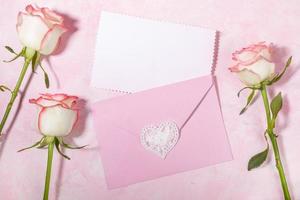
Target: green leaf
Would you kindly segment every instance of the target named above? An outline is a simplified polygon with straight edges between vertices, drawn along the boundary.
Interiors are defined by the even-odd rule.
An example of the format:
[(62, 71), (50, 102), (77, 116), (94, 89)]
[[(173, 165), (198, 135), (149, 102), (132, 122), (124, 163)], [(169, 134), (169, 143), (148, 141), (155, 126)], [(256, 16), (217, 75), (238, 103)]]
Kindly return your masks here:
[(59, 154), (65, 158), (69, 160), (71, 159), (68, 157), (68, 156), (61, 152), (60, 147), (59, 148), (60, 143), (58, 139), (55, 137), (54, 142), (55, 142), (55, 146)]
[(15, 53), (15, 52), (11, 47), (7, 46), (4, 47), (9, 51), (9, 52), (14, 54), (17, 55), (17, 53)]
[(247, 99), (247, 102), (245, 107), (241, 110), (240, 115), (242, 115), (247, 109), (252, 101), (254, 96), (255, 96), (255, 90), (253, 89)]
[(260, 166), (266, 159), (268, 154), (269, 148), (268, 146), (265, 150), (255, 155), (249, 160), (248, 165), (248, 171), (249, 171)]
[(276, 119), (277, 116), (282, 107), (282, 100), (283, 102), (281, 92), (276, 96), (274, 97), (270, 105), (273, 118), (274, 119)]
[(288, 59), (282, 72), (276, 76), (271, 80), (269, 84), (272, 84), (280, 80), (285, 73), (287, 69), (290, 65), (292, 61), (292, 57), (292, 56), (288, 58), (290, 59)]

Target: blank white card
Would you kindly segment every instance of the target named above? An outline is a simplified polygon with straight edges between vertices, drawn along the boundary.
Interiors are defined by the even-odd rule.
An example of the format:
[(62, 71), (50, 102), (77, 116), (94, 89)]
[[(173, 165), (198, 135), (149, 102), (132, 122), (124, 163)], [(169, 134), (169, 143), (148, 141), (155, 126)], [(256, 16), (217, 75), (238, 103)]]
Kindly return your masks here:
[(216, 31), (204, 28), (145, 19), (141, 18), (108, 12), (103, 11), (101, 14), (96, 43), (95, 58), (92, 73), (91, 86), (99, 88), (128, 92), (135, 92), (170, 84), (210, 74), (212, 69), (215, 43)]

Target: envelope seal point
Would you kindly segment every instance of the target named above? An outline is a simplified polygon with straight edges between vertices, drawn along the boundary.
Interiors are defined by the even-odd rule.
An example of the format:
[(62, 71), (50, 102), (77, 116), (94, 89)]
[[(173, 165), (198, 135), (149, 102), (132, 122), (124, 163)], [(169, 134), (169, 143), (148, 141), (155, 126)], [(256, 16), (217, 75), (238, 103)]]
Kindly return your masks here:
[(154, 153), (163, 159), (165, 159), (168, 153), (174, 148), (178, 141), (180, 136), (178, 127), (177, 126), (175, 122), (171, 121), (167, 121), (156, 125), (150, 125), (146, 126), (142, 129), (140, 138), (142, 146), (147, 150), (148, 150)]

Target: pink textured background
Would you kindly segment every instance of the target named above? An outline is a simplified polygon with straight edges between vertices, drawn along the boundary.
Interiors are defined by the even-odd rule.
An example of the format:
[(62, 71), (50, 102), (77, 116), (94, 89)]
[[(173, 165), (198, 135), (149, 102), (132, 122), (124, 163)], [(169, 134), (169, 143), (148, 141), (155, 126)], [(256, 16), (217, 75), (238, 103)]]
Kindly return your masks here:
[[(55, 153), (52, 182), (51, 199), (68, 200), (100, 200), (162, 200), (166, 199), (185, 200), (203, 199), (208, 200), (277, 200), (282, 199), (280, 186), (272, 157), (263, 167), (251, 172), (246, 171), (246, 167), (249, 157), (266, 147), (263, 137), (265, 117), (260, 97), (244, 116), (237, 116), (245, 101), (245, 96), (238, 100), (236, 93), (242, 86), (236, 78), (231, 76), (227, 69), (230, 62), (231, 52), (249, 43), (265, 40), (275, 43), (277, 47), (276, 63), (281, 64), (290, 55), (294, 55), (294, 62), (285, 79), (280, 81), (273, 92), (282, 91), (284, 95), (284, 108), (279, 117), (278, 131), (280, 131), (279, 141), (287, 176), (294, 199), (300, 199), (300, 135), (299, 131), (300, 109), (299, 103), (300, 93), (300, 78), (298, 70), (300, 63), (300, 7), (299, 0), (238, 0), (234, 1), (206, 0), (93, 0), (73, 0), (29, 1), (21, 0), (15, 1), (1, 0), (0, 37), (0, 46), (9, 45), (17, 49), (21, 48), (16, 35), (15, 27), (17, 11), (24, 9), (26, 4), (35, 2), (52, 8), (69, 16), (69, 27), (75, 32), (66, 38), (67, 42), (60, 50), (60, 54), (51, 57), (44, 64), (51, 77), (51, 88), (49, 92), (64, 92), (78, 95), (87, 100), (87, 110), (81, 114), (88, 118), (81, 121), (71, 140), (77, 144), (91, 144), (88, 150), (66, 152), (73, 160), (65, 162)], [(90, 71), (91, 71), (96, 30), (101, 9), (165, 20), (213, 28), (220, 31), (220, 39), (218, 59), (216, 70), (220, 97), (226, 127), (234, 155), (234, 161), (138, 184), (119, 189), (107, 191), (104, 176), (88, 109), (91, 102), (110, 97), (116, 94), (95, 89), (89, 87)], [(19, 114), (10, 130), (6, 141), (0, 143), (0, 199), (11, 200), (38, 200), (42, 197), (46, 159), (46, 150), (33, 149), (22, 153), (15, 153), (18, 149), (30, 145), (41, 137), (35, 129), (35, 108), (27, 103), (30, 97), (36, 97), (39, 92), (45, 92), (42, 73), (39, 69), (37, 74), (33, 76), (23, 100)], [(20, 70), (21, 60), (8, 64), (0, 63), (0, 82), (13, 87)], [(2, 114), (7, 101), (7, 94), (0, 94), (0, 113)], [(9, 59), (11, 55), (1, 48), (0, 59)], [(11, 116), (9, 122), (13, 121)]]

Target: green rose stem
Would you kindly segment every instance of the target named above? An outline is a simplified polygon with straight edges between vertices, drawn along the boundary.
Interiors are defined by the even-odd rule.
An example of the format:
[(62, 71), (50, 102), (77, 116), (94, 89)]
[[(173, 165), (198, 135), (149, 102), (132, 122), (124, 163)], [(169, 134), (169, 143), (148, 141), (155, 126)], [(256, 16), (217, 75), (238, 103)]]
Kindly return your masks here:
[(71, 159), (61, 151), (60, 146), (70, 149), (80, 149), (86, 147), (86, 144), (85, 146), (77, 147), (73, 147), (63, 141), (63, 138), (59, 136), (44, 136), (42, 139), (35, 143), (31, 146), (24, 148), (18, 151), (19, 152), (30, 149), (35, 147), (40, 149), (45, 147), (48, 146), (48, 152), (47, 165), (45, 181), (44, 190), (43, 200), (49, 200), (50, 183), (52, 166), (53, 156), (54, 147), (56, 147), (57, 150), (60, 155), (69, 160)]
[(13, 105), (17, 96), (22, 83), (25, 75), (30, 64), (36, 52), (36, 51), (32, 49), (27, 47), (25, 53), (25, 62), (24, 64), (18, 80), (14, 89), (11, 93), (11, 97), (9, 102), (6, 108), (5, 113), (1, 121), (0, 126), (0, 136), (2, 135), (2, 131), (9, 115)]
[(43, 200), (48, 200), (49, 194), (50, 183), (51, 175), (52, 163), (53, 157), (54, 141), (54, 139), (48, 146), (48, 156), (47, 163), (46, 178), (45, 182), (44, 193)]
[(276, 166), (278, 170), (281, 182), (282, 188), (284, 195), (285, 200), (291, 200), (291, 199), (284, 171), (280, 156), (279, 150), (277, 142), (277, 135), (274, 134), (273, 130), (275, 126), (275, 119), (272, 119), (271, 116), (270, 108), (269, 103), (266, 87), (267, 86), (263, 84), (262, 86), (261, 93), (263, 100), (266, 113), (267, 121), (267, 133), (271, 141), (274, 153), (274, 155), (276, 162)]

